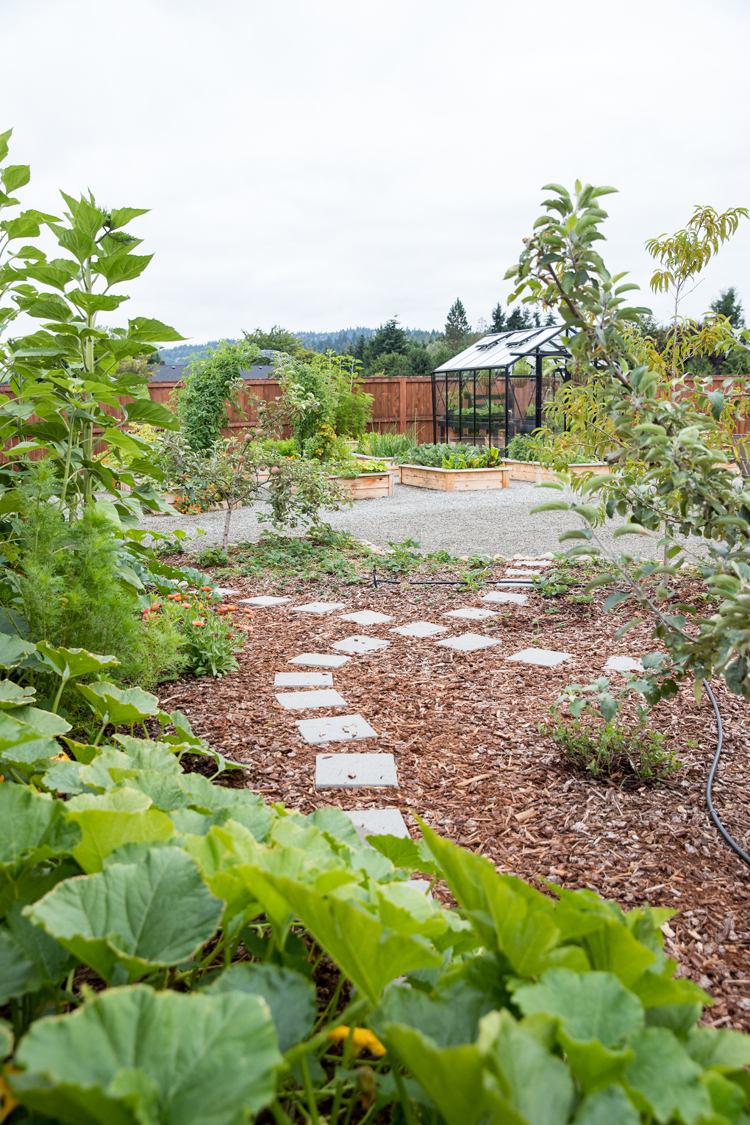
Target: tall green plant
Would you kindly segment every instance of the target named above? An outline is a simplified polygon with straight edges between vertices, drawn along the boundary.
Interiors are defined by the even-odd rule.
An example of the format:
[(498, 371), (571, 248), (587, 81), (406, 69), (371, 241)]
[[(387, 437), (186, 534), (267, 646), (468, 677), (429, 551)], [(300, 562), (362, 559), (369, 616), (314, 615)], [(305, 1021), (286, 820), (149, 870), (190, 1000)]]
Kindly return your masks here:
[[(583, 529), (564, 533), (560, 540), (582, 540), (569, 554), (603, 552), (596, 528), (604, 518), (623, 517), (627, 522), (614, 531), (614, 538), (629, 535), (653, 538), (664, 549), (665, 563), (638, 563), (627, 552), (610, 557), (614, 570), (597, 578), (589, 586), (612, 584), (615, 578), (625, 586), (608, 597), (604, 609), (634, 600), (642, 613), (617, 632), (617, 637), (643, 618), (653, 621), (653, 637), (667, 647), (670, 659), (657, 652), (643, 661), (648, 671), (630, 682), (651, 702), (677, 691), (677, 680), (692, 675), (699, 696), (701, 682), (713, 673), (723, 674), (730, 689), (750, 699), (750, 486), (724, 465), (724, 453), (715, 446), (720, 421), (731, 387), (716, 389), (710, 379), (689, 396), (674, 396), (671, 377), (660, 364), (638, 362), (628, 329), (645, 310), (626, 306), (624, 294), (636, 286), (621, 283), (624, 274), (611, 275), (594, 246), (606, 215), (597, 201), (611, 189), (577, 183), (573, 195), (560, 185), (547, 185), (552, 193), (518, 262), (506, 275), (516, 280), (515, 295), (558, 309), (567, 325), (569, 345), (580, 366), (598, 371), (602, 407), (613, 434), (613, 447), (607, 457), (614, 471), (607, 476), (575, 478), (562, 473), (553, 488), (575, 493), (573, 502), (559, 498), (534, 510), (571, 510), (582, 519)], [(662, 576), (676, 576), (689, 556), (691, 537), (703, 539), (709, 559), (699, 559), (707, 594), (720, 596), (717, 612), (707, 618), (700, 606), (679, 600)]]
[(229, 424), (228, 407), (237, 404), (237, 393), (242, 385), (242, 371), (258, 361), (260, 352), (257, 345), (246, 340), (235, 342), (223, 340), (205, 354), (192, 359), (183, 386), (176, 393), (176, 411), (190, 448), (197, 451), (208, 450), (222, 437), (222, 430)]

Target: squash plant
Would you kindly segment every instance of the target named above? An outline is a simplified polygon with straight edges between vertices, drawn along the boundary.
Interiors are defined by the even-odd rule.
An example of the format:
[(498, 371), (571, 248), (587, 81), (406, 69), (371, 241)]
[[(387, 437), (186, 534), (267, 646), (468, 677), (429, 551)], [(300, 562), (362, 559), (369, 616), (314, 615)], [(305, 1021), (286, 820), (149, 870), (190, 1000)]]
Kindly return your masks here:
[[(185, 753), (209, 752), (180, 713), (163, 714), (156, 698), (138, 689), (123, 692), (103, 678), (113, 659), (0, 637), (0, 772), (0, 988), (3, 1112), (6, 1120), (94, 1125), (238, 1125), (241, 1121), (421, 1122), (433, 1125), (635, 1125), (747, 1125), (749, 1036), (697, 1025), (708, 996), (663, 955), (661, 927), (673, 912), (647, 907), (626, 912), (588, 890), (536, 889), (423, 827), (421, 842), (380, 835), (363, 844), (345, 813), (328, 807), (304, 816), (244, 789), (224, 788), (182, 767)], [(86, 745), (71, 741), (62, 717), (36, 707), (27, 671), (33, 665), (65, 684), (98, 674), (79, 689), (110, 735)], [(458, 907), (444, 908), (409, 880), (416, 871), (446, 882)], [(161, 735), (135, 738), (145, 722)]]

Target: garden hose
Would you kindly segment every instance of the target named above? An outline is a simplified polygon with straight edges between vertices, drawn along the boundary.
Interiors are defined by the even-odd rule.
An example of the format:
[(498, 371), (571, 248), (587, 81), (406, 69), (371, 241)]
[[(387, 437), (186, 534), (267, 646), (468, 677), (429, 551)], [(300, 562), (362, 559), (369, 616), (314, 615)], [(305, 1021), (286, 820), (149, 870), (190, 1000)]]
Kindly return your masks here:
[(717, 702), (709, 684), (705, 683), (706, 690), (713, 707), (717, 723), (718, 736), (717, 747), (708, 777), (706, 788), (706, 800), (711, 818), (719, 832), (728, 845), (739, 857), (744, 863), (750, 866), (750, 857), (731, 836), (724, 827), (714, 807), (712, 796), (712, 787), (723, 749), (723, 725)]

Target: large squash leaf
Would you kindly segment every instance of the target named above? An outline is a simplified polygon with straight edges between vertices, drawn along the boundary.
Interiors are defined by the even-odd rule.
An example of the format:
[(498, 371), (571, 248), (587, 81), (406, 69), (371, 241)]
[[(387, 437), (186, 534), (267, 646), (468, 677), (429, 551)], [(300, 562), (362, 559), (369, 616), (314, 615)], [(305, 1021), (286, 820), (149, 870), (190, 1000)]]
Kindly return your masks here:
[(259, 1111), (274, 1098), (275, 1069), (281, 1062), (269, 1009), (262, 999), (233, 992), (222, 995), (184, 994), (168, 991), (157, 993), (143, 985), (109, 990), (70, 1015), (36, 1021), (18, 1047), (16, 1061), (27, 1071), (12, 1078), (14, 1095), (29, 1109), (71, 1125), (234, 1125)]
[(398, 976), (414, 969), (440, 966), (442, 959), (435, 949), (422, 936), (401, 934), (385, 928), (382, 922), (360, 906), (335, 897), (321, 894), (302, 883), (282, 875), (254, 868), (252, 886), (258, 898), (262, 903), (267, 889), (282, 898), (310, 931), (318, 943), (334, 960), (348, 979), (373, 1002), (377, 1002), (387, 984)]
[(221, 917), (223, 903), (210, 893), (193, 861), (181, 849), (165, 847), (150, 850), (139, 864), (113, 864), (100, 873), (67, 880), (23, 913), (109, 982), (122, 983), (139, 979), (154, 969), (176, 964), (191, 957), (214, 933)]
[(0, 786), (0, 866), (11, 876), (18, 875), (23, 869), (49, 857), (69, 853), (81, 840), (81, 830), (66, 818), (66, 807), (63, 802), (20, 785), (6, 784)]
[(224, 971), (210, 976), (204, 990), (210, 994), (220, 994), (234, 992), (260, 996), (267, 1002), (276, 1030), (280, 1051), (285, 1052), (308, 1036), (313, 1029), (316, 1016), (316, 993), (313, 984), (298, 972), (274, 964), (241, 962), (231, 965)]
[(174, 826), (165, 813), (152, 807), (151, 799), (137, 790), (126, 787), (100, 795), (83, 794), (70, 800), (67, 804), (69, 819), (80, 827), (82, 839), (72, 850), (73, 856), (86, 873), (101, 871), (104, 859), (116, 848), (130, 842), (149, 842), (168, 839), (175, 834)]

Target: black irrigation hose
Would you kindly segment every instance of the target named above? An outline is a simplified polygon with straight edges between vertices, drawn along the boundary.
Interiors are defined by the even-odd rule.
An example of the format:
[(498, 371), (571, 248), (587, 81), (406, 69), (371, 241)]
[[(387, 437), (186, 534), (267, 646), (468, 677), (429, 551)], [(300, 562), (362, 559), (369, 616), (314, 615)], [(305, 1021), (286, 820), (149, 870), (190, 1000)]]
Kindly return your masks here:
[(744, 863), (750, 866), (750, 857), (731, 836), (724, 827), (714, 807), (712, 796), (712, 787), (723, 749), (723, 725), (717, 702), (709, 684), (705, 683), (706, 690), (713, 707), (717, 723), (718, 735), (717, 747), (708, 778), (706, 788), (706, 801), (711, 818), (719, 832), (729, 846), (739, 857)]

